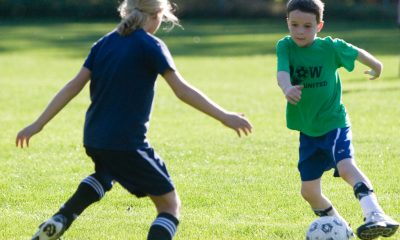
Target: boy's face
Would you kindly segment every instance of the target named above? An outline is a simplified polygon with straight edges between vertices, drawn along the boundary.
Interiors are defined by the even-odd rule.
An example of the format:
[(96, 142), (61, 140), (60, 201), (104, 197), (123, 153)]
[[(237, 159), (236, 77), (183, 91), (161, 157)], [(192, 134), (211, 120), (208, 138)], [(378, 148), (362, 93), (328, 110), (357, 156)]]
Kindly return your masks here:
[(300, 47), (305, 47), (310, 46), (313, 42), (318, 32), (322, 29), (323, 25), (323, 21), (317, 24), (316, 16), (315, 14), (299, 11), (301, 10), (294, 10), (289, 13), (287, 20), (287, 22), (290, 34), (295, 43)]

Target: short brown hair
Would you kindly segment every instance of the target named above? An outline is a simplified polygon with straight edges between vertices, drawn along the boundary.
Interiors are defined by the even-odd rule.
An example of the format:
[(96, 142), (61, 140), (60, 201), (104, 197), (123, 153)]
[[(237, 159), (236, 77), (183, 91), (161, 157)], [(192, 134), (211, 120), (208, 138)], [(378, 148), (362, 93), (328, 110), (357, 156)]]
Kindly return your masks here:
[(289, 13), (295, 10), (301, 10), (299, 11), (315, 14), (316, 16), (317, 23), (321, 22), (323, 20), (324, 4), (321, 0), (289, 0), (287, 4), (287, 16), (289, 16)]

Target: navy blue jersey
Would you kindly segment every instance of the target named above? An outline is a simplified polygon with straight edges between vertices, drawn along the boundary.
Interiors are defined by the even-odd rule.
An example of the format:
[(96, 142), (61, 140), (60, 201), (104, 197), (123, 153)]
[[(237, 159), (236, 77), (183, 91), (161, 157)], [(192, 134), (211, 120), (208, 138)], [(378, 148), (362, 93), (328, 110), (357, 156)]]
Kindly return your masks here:
[(121, 36), (115, 31), (106, 35), (94, 44), (84, 64), (91, 72), (90, 93), (91, 103), (86, 114), (84, 130), (84, 146), (92, 148), (114, 150), (133, 150), (147, 145), (146, 134), (154, 96), (154, 87), (158, 74), (162, 74), (169, 69), (175, 70), (175, 66), (169, 50), (161, 40), (149, 34), (142, 29), (139, 29), (127, 36)]

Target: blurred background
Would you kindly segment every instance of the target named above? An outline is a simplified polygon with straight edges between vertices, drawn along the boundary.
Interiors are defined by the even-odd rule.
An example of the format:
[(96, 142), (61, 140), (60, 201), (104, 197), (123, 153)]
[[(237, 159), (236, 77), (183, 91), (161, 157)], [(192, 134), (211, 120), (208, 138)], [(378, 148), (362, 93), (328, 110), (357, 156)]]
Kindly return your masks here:
[[(46, 18), (93, 19), (118, 19), (116, 8), (122, 0), (35, 0), (0, 0), (0, 18)], [(279, 18), (285, 15), (285, 8), (286, 0), (213, 0), (209, 1), (199, 0), (176, 0), (174, 1), (178, 6), (177, 15), (181, 18)], [(325, 0), (326, 7), (325, 18), (334, 19), (386, 21), (400, 23), (399, 15), (400, 9), (400, 0)]]
[[(168, 162), (169, 170), (177, 185), (185, 207), (177, 239), (260, 240), (304, 239), (304, 234), (314, 216), (301, 197), (298, 187), (297, 160), (298, 134), (285, 128), (285, 99), (276, 83), (275, 43), (287, 34), (285, 6), (287, 0), (171, 0), (178, 5), (177, 13), (184, 27), (170, 32), (160, 31), (156, 34), (166, 42), (182, 75), (190, 82), (227, 109), (245, 113), (251, 120), (255, 130), (250, 138), (237, 138), (226, 128), (218, 127), (215, 121), (195, 112), (175, 98), (165, 81), (158, 81), (157, 92), (149, 138), (157, 150)], [(116, 26), (119, 19), (117, 8), (121, 0), (0, 0), (0, 239), (27, 240), (40, 221), (48, 217), (75, 189), (76, 185), (92, 167), (81, 146), (84, 114), (90, 101), (88, 87), (32, 141), (30, 149), (16, 150), (14, 141), (17, 131), (36, 118), (56, 92), (79, 70), (93, 43)], [(400, 117), (400, 33), (398, 15), (400, 0), (323, 0), (326, 5), (324, 31), (319, 35), (341, 38), (374, 54), (386, 67), (379, 81), (368, 81), (362, 72), (368, 69), (363, 66), (357, 67), (352, 74), (341, 69), (344, 101), (351, 115), (359, 166), (373, 181), (383, 207), (395, 219), (400, 220), (400, 140), (399, 135)], [(103, 204), (93, 206), (66, 235), (68, 239), (91, 240), (142, 239), (154, 215), (150, 201), (135, 201), (118, 186)], [(329, 174), (325, 174), (324, 189), (346, 219), (354, 226), (362, 223), (361, 214), (354, 211), (359, 203), (354, 200), (352, 189)]]

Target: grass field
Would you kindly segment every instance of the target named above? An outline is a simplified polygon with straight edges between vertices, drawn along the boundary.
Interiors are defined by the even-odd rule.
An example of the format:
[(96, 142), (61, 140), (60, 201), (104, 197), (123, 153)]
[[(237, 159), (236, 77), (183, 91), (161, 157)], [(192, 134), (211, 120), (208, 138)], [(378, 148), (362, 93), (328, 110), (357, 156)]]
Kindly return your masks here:
[[(253, 240), (304, 239), (304, 234), (314, 215), (299, 193), (300, 182), (297, 167), (298, 133), (285, 128), (285, 100), (276, 83), (276, 59), (274, 53), (275, 42), (287, 33), (284, 23), (267, 20), (247, 21), (183, 21), (184, 30), (176, 29), (169, 33), (160, 32), (159, 36), (168, 44), (180, 71), (186, 79), (224, 107), (233, 111), (244, 112), (253, 123), (254, 132), (250, 137), (238, 138), (235, 133), (177, 100), (164, 81), (159, 78), (149, 137), (153, 146), (165, 160), (182, 199), (183, 205), (181, 222), (176, 240)], [(79, 95), (38, 135), (33, 138), (29, 149), (16, 149), (14, 143), (17, 132), (37, 117), (51, 98), (80, 68), (92, 43), (116, 25), (110, 22), (0, 22), (0, 239), (29, 239), (39, 223), (49, 217), (74, 191), (81, 180), (93, 171), (93, 167), (82, 146), (82, 127), (89, 100), (87, 88)], [(321, 36), (330, 35), (344, 39), (375, 54), (386, 65), (382, 78), (371, 82), (361, 73), (367, 69), (359, 64), (354, 72), (341, 71), (343, 81), (344, 101), (352, 119), (355, 150), (359, 166), (371, 179), (383, 208), (395, 219), (400, 220), (400, 80), (399, 75), (400, 31), (393, 26), (348, 22), (333, 23), (328, 21)], [(156, 215), (154, 208), (148, 199), (137, 200), (117, 185), (101, 202), (92, 206), (79, 218), (65, 235), (65, 239), (91, 240), (134, 240), (145, 239), (148, 227)], [(324, 177), (323, 186), (325, 193), (355, 229), (362, 222), (362, 214), (351, 188), (328, 172)]]

